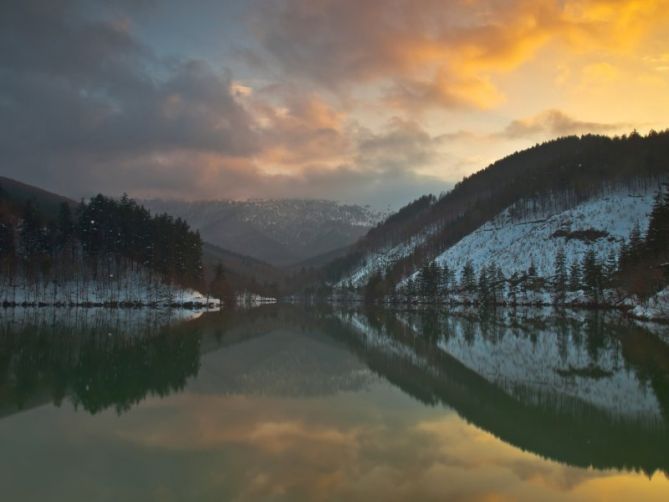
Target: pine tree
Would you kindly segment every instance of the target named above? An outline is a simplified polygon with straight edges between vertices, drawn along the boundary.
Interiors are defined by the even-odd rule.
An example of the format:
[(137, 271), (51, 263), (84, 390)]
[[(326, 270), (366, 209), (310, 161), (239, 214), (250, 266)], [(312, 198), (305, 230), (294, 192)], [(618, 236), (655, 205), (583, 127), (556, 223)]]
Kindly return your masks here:
[(479, 274), (478, 285), (478, 294), (480, 303), (484, 304), (488, 304), (490, 301), (490, 293), (488, 273), (487, 272), (486, 267), (482, 267)]
[(618, 270), (618, 259), (615, 250), (611, 249), (604, 264), (603, 271), (603, 286), (610, 287), (614, 286), (616, 274)]
[(597, 302), (602, 289), (602, 270), (600, 265), (598, 262), (597, 257), (593, 249), (590, 249), (584, 257), (583, 264), (583, 282), (588, 292), (593, 298)]
[(658, 193), (650, 216), (648, 232), (646, 239), (646, 246), (649, 251), (655, 255), (665, 252), (669, 249), (669, 191), (665, 191), (666, 184)]
[(638, 259), (641, 254), (643, 246), (643, 240), (642, 240), (640, 227), (638, 221), (636, 221), (630, 233), (629, 242), (627, 247), (628, 253), (628, 259), (632, 261)]
[(428, 264), (424, 265), (420, 272), (421, 294), (426, 297), (432, 298), (436, 298), (438, 290), (439, 272), (438, 265), (433, 261)]
[(582, 277), (580, 265), (575, 258), (570, 266), (569, 273), (569, 290), (573, 292), (582, 289), (582, 283), (581, 281)]
[(518, 273), (514, 271), (509, 280), (509, 300), (514, 307), (517, 303), (518, 285), (520, 281)]
[(501, 267), (495, 266), (494, 281), (493, 280), (494, 290), (494, 300), (496, 303), (503, 300), (503, 296), (506, 279), (502, 270)]
[(475, 273), (472, 261), (468, 260), (463, 267), (461, 278), (461, 288), (465, 293), (472, 294), (476, 291), (476, 284)]
[(446, 262), (440, 269), (440, 275), (439, 290), (439, 294), (444, 297), (448, 296), (450, 288), (450, 270)]
[(563, 248), (559, 248), (556, 254), (555, 261), (555, 265), (553, 279), (553, 286), (555, 297), (558, 302), (563, 302), (564, 300), (568, 280), (566, 262), (565, 252)]

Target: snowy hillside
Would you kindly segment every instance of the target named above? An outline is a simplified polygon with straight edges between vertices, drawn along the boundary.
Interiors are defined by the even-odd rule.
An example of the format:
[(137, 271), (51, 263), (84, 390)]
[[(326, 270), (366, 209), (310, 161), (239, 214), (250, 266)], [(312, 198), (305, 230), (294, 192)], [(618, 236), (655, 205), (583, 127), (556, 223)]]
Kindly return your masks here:
[(126, 304), (149, 306), (191, 306), (201, 308), (219, 308), (221, 304), (220, 300), (205, 295), (192, 289), (166, 284), (148, 271), (137, 271), (103, 281), (90, 279), (62, 281), (51, 281), (44, 283), (36, 283), (20, 277), (10, 278), (0, 278), (0, 304), (15, 305), (93, 305)]
[(586, 402), (619, 418), (638, 421), (660, 421), (662, 417), (659, 404), (649, 382), (640, 378), (633, 369), (626, 367), (620, 343), (612, 338), (605, 339), (605, 344), (594, 356), (575, 332), (556, 336), (552, 329), (543, 330), (531, 337), (510, 329), (502, 331), (502, 336), (490, 337), (479, 335), (472, 340), (464, 331), (465, 324), (459, 323), (449, 337), (440, 339), (438, 346), (467, 366), (519, 399), (532, 399), (538, 403), (545, 401), (559, 402), (561, 397), (573, 398)]
[[(524, 200), (506, 209), (492, 220), (486, 223), (437, 256), (435, 262), (440, 266), (447, 265), (458, 277), (467, 262), (471, 261), (475, 271), (493, 263), (498, 266), (508, 279), (514, 272), (525, 273), (533, 264), (539, 277), (551, 277), (554, 271), (557, 249), (564, 249), (567, 267), (575, 260), (580, 263), (588, 250), (593, 249), (599, 261), (605, 262), (611, 253), (618, 253), (621, 245), (628, 239), (633, 228), (638, 225), (642, 236), (646, 231), (656, 191), (656, 186), (644, 187), (642, 183), (639, 189), (622, 188), (603, 193), (583, 202), (564, 208), (557, 204), (539, 204), (533, 200)], [(369, 253), (358, 266), (338, 281), (335, 286), (339, 288), (352, 287), (363, 287), (374, 273), (383, 272), (396, 261), (409, 255), (435, 232), (434, 227), (416, 234), (408, 241), (398, 245)], [(409, 278), (416, 280), (420, 272), (416, 271), (412, 276), (404, 278), (398, 286), (405, 286)], [(552, 209), (542, 209), (535, 206), (549, 207)]]
[(639, 225), (642, 235), (646, 231), (655, 194), (655, 190), (621, 190), (595, 197), (575, 207), (551, 214), (535, 215), (528, 219), (516, 219), (512, 217), (515, 207), (509, 208), (492, 221), (483, 225), (437, 257), (435, 262), (460, 272), (469, 259), (476, 270), (493, 262), (500, 267), (507, 278), (515, 272), (522, 273), (534, 264), (538, 276), (549, 277), (553, 274), (557, 249), (564, 249), (568, 265), (575, 259), (581, 261), (588, 249), (593, 249), (603, 262), (611, 252), (617, 253), (621, 245), (629, 236), (635, 224)]
[[(626, 363), (621, 343), (613, 337), (606, 337), (594, 354), (584, 339), (580, 327), (572, 332), (568, 330), (557, 335), (550, 323), (544, 324), (545, 328), (525, 331), (513, 325), (498, 324), (492, 331), (483, 330), (483, 324), (456, 317), (452, 317), (442, 321), (436, 347), (449, 355), (518, 401), (538, 407), (548, 406), (562, 413), (582, 413), (584, 409), (592, 407), (604, 412), (615, 420), (650, 424), (662, 421), (662, 411), (652, 386)], [(358, 333), (367, 349), (385, 353), (434, 375), (440, 374), (431, 359), (420, 354), (411, 346), (380, 327), (371, 324), (363, 313), (338, 313), (338, 317)], [(419, 334), (422, 330), (416, 325), (420, 320), (410, 312), (397, 318), (408, 328)]]
[(335, 201), (299, 199), (233, 201), (229, 200), (192, 202), (158, 199), (143, 201), (144, 205), (156, 214), (164, 212), (184, 219), (192, 226), (200, 231), (204, 240), (228, 250), (255, 258), (276, 265), (284, 265), (299, 262), (352, 244), (382, 219), (383, 215), (363, 206), (341, 204)]
[(350, 286), (356, 288), (364, 286), (373, 274), (382, 272), (389, 266), (396, 261), (409, 255), (431, 235), (431, 231), (429, 230), (412, 237), (408, 242), (385, 248), (369, 254), (364, 258), (361, 264), (335, 284), (335, 287), (344, 288)]

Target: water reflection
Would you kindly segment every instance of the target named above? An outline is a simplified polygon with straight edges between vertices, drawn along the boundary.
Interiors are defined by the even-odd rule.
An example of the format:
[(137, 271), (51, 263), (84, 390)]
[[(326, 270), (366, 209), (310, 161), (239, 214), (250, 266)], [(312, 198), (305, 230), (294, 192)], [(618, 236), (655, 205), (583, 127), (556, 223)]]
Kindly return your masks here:
[(90, 309), (59, 310), (41, 309), (13, 309), (4, 311), (0, 323), (0, 413), (6, 415), (50, 401), (59, 406), (66, 397), (77, 407), (93, 414), (111, 407), (119, 413), (126, 411), (150, 395), (165, 396), (182, 389), (189, 377), (196, 375), (199, 367), (200, 334), (191, 323), (180, 324), (186, 317), (173, 312)]
[(505, 311), (493, 316), (439, 313), (433, 310), (397, 313), (386, 311), (340, 312), (337, 316), (342, 325), (339, 335), (380, 374), (426, 404), (443, 404), (453, 407), (463, 417), (507, 442), (549, 458), (581, 467), (641, 469), (648, 473), (669, 468), (669, 347), (657, 338), (616, 317), (611, 318), (595, 313), (574, 317), (537, 316), (535, 311), (530, 318)]
[[(395, 499), (483, 498), (504, 493), (511, 498), (543, 499), (548, 495), (589, 499), (595, 496), (666, 496), (669, 485), (661, 472), (669, 472), (669, 347), (656, 336), (617, 317), (594, 314), (558, 316), (548, 312), (449, 313), (430, 309), (397, 311), (268, 306), (260, 309), (205, 314), (189, 319), (177, 313), (142, 311), (57, 312), (45, 310), (0, 312), (0, 443), (0, 480), (12, 499), (52, 498), (29, 481), (35, 469), (63, 477), (38, 486), (60, 486), (64, 500), (76, 493), (83, 499), (237, 499), (366, 499), (373, 496)], [(39, 463), (26, 452), (40, 450)], [(55, 469), (52, 458), (58, 458), (63, 468)], [(22, 466), (17, 457), (34, 459)], [(87, 483), (76, 476), (87, 471)]]

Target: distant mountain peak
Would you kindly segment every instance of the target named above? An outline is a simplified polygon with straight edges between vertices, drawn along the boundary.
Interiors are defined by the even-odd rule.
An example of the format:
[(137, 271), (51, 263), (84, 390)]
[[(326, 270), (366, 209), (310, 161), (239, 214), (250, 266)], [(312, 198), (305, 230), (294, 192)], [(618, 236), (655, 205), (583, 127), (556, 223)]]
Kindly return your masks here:
[(291, 199), (206, 200), (192, 201), (161, 199), (144, 200), (143, 204), (154, 212), (164, 212), (184, 219), (192, 226), (200, 231), (204, 240), (224, 248), (262, 260), (275, 265), (290, 265), (352, 244), (386, 216), (370, 207), (324, 199), (290, 198)]

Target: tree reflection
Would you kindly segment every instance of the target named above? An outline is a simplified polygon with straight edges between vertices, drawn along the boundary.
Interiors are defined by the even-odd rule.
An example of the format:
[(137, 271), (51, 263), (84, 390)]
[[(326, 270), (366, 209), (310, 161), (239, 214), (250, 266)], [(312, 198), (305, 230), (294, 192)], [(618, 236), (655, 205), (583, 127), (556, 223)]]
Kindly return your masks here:
[(195, 376), (199, 370), (200, 347), (200, 332), (188, 325), (172, 326), (159, 317), (139, 325), (124, 323), (121, 318), (125, 313), (119, 315), (74, 322), (61, 319), (48, 322), (41, 316), (22, 318), (20, 322), (8, 323), (3, 321), (0, 336), (0, 403), (5, 414), (48, 401), (60, 406), (67, 397), (74, 405), (94, 414), (112, 407), (120, 414), (150, 395), (164, 396), (182, 389), (189, 378)]
[[(654, 336), (618, 318), (608, 318), (596, 312), (573, 318), (502, 312), (480, 316), (472, 312), (449, 313), (417, 309), (403, 312), (341, 312), (328, 318), (328, 332), (345, 343), (362, 358), (371, 369), (404, 391), (428, 405), (446, 405), (455, 409), (462, 417), (507, 442), (545, 457), (581, 467), (640, 469), (649, 474), (659, 469), (669, 473), (669, 368), (669, 347)], [(609, 408), (596, 393), (618, 385), (622, 376), (639, 383), (629, 394), (613, 393), (622, 401)], [(657, 413), (632, 412), (639, 394), (658, 404)], [(531, 369), (533, 358), (544, 364), (534, 373), (524, 373), (524, 363)], [(546, 356), (546, 339), (555, 344), (555, 350)], [(493, 363), (494, 367), (474, 366), (478, 363)], [(515, 353), (501, 350), (510, 347), (518, 347)], [(573, 359), (578, 359), (582, 365), (573, 365)], [(378, 318), (387, 320), (381, 327)]]

